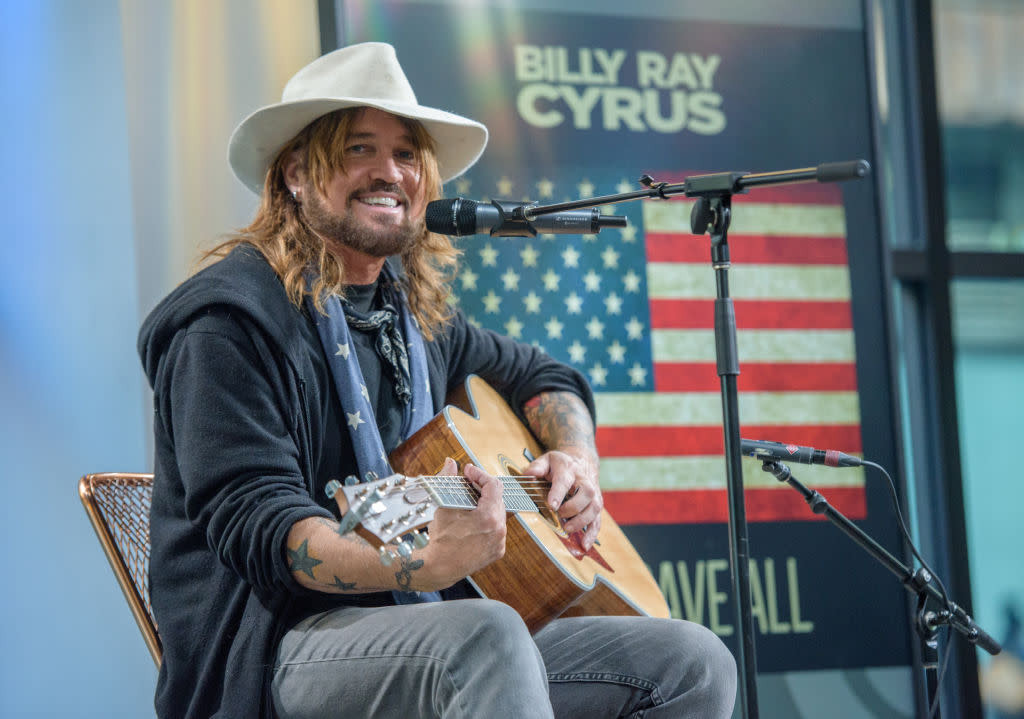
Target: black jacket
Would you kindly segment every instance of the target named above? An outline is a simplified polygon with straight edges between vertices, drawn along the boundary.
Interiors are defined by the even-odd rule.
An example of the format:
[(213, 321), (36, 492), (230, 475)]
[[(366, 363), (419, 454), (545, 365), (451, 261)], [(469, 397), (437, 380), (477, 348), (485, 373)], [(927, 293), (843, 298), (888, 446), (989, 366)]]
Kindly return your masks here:
[[(259, 252), (245, 244), (179, 286), (154, 309), (141, 328), (138, 349), (154, 395), (155, 481), (151, 515), (150, 592), (164, 652), (154, 704), (160, 717), (242, 717), (273, 716), (267, 692), (276, 643), (283, 632), (300, 617), (333, 604), (391, 604), (391, 594), (329, 595), (305, 590), (291, 577), (283, 549), (292, 524), (309, 516), (334, 517), (338, 511), (322, 490), (327, 481), (357, 472), (339, 402), (317, 332), (310, 318), (288, 300), (281, 282)], [(593, 413), (592, 397), (582, 376), (536, 349), (472, 326), (459, 314), (426, 348), (430, 380), (437, 412), (446, 395), (470, 374), (483, 376), (517, 408), (540, 391), (566, 390), (583, 397)]]

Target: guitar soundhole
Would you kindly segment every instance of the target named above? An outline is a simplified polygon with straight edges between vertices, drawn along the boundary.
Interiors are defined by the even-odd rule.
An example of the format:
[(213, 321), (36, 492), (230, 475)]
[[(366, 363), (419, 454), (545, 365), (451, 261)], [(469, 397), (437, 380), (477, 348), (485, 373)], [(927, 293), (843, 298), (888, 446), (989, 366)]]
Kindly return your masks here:
[(501, 466), (504, 473), (508, 476), (520, 476), (520, 471), (518, 467), (514, 465), (509, 457), (503, 453), (499, 453), (497, 458)]

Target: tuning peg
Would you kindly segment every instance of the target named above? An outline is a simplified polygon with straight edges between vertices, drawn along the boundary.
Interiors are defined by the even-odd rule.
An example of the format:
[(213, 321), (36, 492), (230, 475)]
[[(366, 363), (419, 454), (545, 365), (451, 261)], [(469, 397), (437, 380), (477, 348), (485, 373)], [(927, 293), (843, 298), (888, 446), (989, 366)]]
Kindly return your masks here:
[(359, 483), (358, 477), (353, 474), (349, 474), (344, 480), (344, 484), (347, 486), (351, 486), (355, 485)]
[(326, 484), (325, 489), (326, 496), (329, 498), (333, 498), (337, 491), (341, 488), (341, 484), (336, 479), (332, 479)]
[(429, 539), (426, 533), (422, 532), (412, 532), (412, 540), (415, 547), (421, 549), (425, 547), (429, 543)]
[(381, 564), (385, 566), (389, 566), (393, 563), (395, 556), (392, 552), (385, 547), (379, 547), (379, 557)]
[(362, 489), (355, 493), (355, 499), (360, 500), (375, 501), (383, 499), (384, 495), (380, 491), (379, 487), (367, 485)]
[(413, 549), (412, 544), (408, 541), (401, 541), (397, 546), (397, 551), (399, 555), (403, 558), (407, 559), (411, 556)]
[(373, 482), (379, 479), (379, 475), (375, 472), (371, 470), (365, 473), (364, 478), (366, 482)]

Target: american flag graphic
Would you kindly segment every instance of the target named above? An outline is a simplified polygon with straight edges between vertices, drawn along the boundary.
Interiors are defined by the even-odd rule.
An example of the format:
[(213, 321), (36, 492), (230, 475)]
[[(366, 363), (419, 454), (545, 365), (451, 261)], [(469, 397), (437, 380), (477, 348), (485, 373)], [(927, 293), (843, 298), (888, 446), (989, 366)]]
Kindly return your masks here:
[[(689, 233), (691, 200), (680, 196), (671, 200), (642, 200), (601, 209), (629, 217), (627, 229), (603, 229), (599, 235), (543, 235), (533, 238), (468, 237), (457, 240), (464, 253), (454, 295), (472, 322), (533, 344), (582, 371), (596, 394), (601, 481), (608, 509), (621, 525), (722, 522), (728, 520), (720, 384), (716, 369), (713, 317), (715, 278), (710, 262), (710, 238)], [(860, 453), (861, 439), (843, 207), (838, 186), (805, 184), (762, 188), (734, 198), (729, 243), (731, 252), (730, 291), (736, 310), (740, 366), (739, 405), (742, 436)], [(484, 173), (455, 181), (455, 192), (462, 197), (532, 200), (548, 203), (642, 189), (624, 178), (558, 176), (486, 179)], [(747, 521), (818, 520), (798, 494), (762, 470), (758, 460), (743, 460)], [(792, 467), (801, 482), (820, 491), (839, 510), (854, 520), (867, 516), (862, 468)], [(660, 181), (679, 182), (700, 172), (653, 175)]]

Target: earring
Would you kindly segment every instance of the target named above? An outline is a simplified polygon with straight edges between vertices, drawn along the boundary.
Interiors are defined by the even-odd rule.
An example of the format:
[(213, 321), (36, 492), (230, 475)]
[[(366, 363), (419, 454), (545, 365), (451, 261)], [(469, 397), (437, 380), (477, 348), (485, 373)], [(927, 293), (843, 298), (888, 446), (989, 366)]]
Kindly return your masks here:
[(296, 190), (292, 190), (291, 192), (293, 199), (297, 201), (298, 197), (298, 191)]

